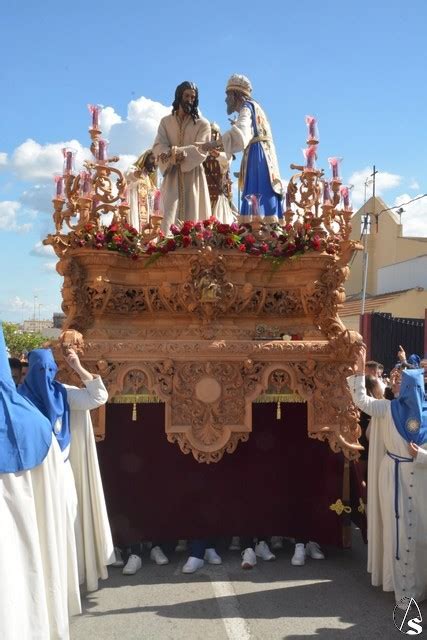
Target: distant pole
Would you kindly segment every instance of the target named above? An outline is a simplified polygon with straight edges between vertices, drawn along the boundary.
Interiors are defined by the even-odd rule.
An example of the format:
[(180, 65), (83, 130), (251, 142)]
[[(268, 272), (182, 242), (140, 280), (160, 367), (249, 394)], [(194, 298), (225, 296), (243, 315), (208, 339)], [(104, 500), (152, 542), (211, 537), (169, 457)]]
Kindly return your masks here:
[[(366, 213), (367, 190), (368, 184), (372, 181), (372, 177), (367, 177), (364, 184), (364, 195), (363, 218), (363, 225), (362, 229), (363, 241), (362, 273), (362, 292), (361, 315), (365, 314), (365, 306), (367, 285), (368, 265), (368, 261), (369, 257), (368, 255), (367, 240), (369, 217), (370, 213)], [(375, 173), (375, 166), (374, 171)]]
[(33, 313), (33, 331), (36, 332), (36, 306), (38, 297), (35, 294), (34, 296), (34, 301), (33, 299), (34, 304)]
[(367, 239), (368, 215), (365, 215), (364, 219), (363, 228), (364, 241), (363, 244), (364, 247), (363, 252), (363, 263), (362, 270), (363, 274), (362, 293), (362, 302), (361, 311), (362, 317), (365, 312), (365, 306), (367, 286), (368, 264), (368, 260)]
[(378, 232), (378, 217), (376, 214), (375, 209), (376, 183), (376, 175), (378, 172), (376, 169), (375, 165), (373, 165), (373, 172), (371, 176), (373, 180), (373, 214), (375, 218), (376, 222), (376, 232)]

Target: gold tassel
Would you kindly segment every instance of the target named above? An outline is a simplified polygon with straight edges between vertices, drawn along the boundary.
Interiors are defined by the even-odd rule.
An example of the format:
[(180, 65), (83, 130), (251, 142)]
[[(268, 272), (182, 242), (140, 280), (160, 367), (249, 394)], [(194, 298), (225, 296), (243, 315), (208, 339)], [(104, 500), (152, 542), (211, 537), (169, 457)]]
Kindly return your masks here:
[(277, 402), (276, 419), (279, 420), (281, 419), (281, 402), (279, 401)]
[(132, 414), (132, 421), (137, 421), (137, 406), (135, 402), (133, 403)]

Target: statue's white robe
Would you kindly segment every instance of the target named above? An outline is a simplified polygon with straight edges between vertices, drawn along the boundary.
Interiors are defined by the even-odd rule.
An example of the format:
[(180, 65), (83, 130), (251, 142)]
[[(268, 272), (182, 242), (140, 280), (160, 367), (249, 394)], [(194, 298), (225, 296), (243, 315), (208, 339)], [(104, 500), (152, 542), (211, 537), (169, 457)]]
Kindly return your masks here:
[(67, 542), (64, 492), (64, 463), (57, 441), (53, 438), (51, 447), (44, 461), (32, 470), (18, 473), (0, 474), (0, 636), (2, 640), (69, 640), (69, 630), (67, 595)]
[(164, 179), (160, 187), (162, 196), (164, 217), (162, 225), (163, 230), (168, 234), (170, 225), (180, 220), (202, 220), (211, 217), (211, 208), (208, 188), (203, 163), (206, 158), (206, 154), (201, 152), (195, 144), (209, 141), (211, 136), (210, 124), (207, 120), (201, 117), (194, 123), (191, 117), (187, 117), (184, 122), (180, 123), (176, 115), (168, 115), (161, 120), (156, 138), (153, 147), (153, 153), (158, 159), (161, 154), (168, 154), (173, 146), (177, 147), (177, 152), (184, 151), (187, 157), (181, 162), (175, 165), (170, 159), (166, 163), (159, 160), (159, 167)]
[(374, 586), (382, 586), (384, 591), (394, 591), (397, 602), (405, 596), (412, 597), (419, 603), (427, 597), (427, 447), (425, 444), (413, 462), (403, 462), (399, 464), (398, 483), (399, 537), (399, 560), (395, 559), (396, 551), (395, 486), (395, 461), (387, 455), (387, 451), (409, 459), (408, 443), (399, 433), (393, 421), (390, 401), (374, 399), (366, 395), (363, 376), (350, 376), (347, 380), (354, 402), (358, 408), (371, 416), (368, 465), (368, 497), (367, 501), (368, 531), (368, 570), (371, 574), (371, 581)]
[(78, 503), (76, 525), (76, 534), (79, 582), (86, 582), (87, 591), (95, 591), (98, 587), (98, 579), (108, 579), (107, 565), (115, 561), (111, 531), (107, 513), (92, 424), (89, 411), (105, 404), (108, 398), (108, 393), (100, 377), (96, 377), (91, 381), (87, 382), (82, 389), (65, 385), (70, 411), (71, 445), (70, 450), (70, 460), (75, 482)]

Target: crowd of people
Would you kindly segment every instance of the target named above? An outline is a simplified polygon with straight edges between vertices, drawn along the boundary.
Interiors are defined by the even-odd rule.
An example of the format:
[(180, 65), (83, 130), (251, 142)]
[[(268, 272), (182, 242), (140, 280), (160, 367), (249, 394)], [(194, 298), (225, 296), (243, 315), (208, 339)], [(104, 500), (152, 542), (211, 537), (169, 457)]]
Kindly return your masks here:
[(361, 411), (362, 442), (365, 446), (365, 453), (360, 464), (367, 466), (368, 570), (373, 586), (382, 586), (383, 590), (394, 592), (397, 604), (405, 609), (412, 598), (421, 603), (427, 596), (427, 512), (425, 501), (427, 490), (427, 406), (423, 363), (418, 355), (407, 357), (403, 348), (399, 347), (397, 364), (392, 370), (388, 379), (384, 379), (382, 365), (374, 361), (366, 361), (366, 348), (361, 347), (353, 375), (348, 378), (348, 384), (354, 402)]

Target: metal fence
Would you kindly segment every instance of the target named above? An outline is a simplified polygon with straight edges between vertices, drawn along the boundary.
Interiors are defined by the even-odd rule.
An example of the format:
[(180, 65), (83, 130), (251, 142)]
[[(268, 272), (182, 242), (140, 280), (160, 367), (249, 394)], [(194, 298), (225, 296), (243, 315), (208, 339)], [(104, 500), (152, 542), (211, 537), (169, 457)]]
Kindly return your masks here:
[(408, 357), (411, 354), (417, 354), (422, 358), (424, 355), (424, 320), (409, 318), (397, 318), (388, 313), (382, 313), (377, 312), (372, 313), (371, 324), (371, 359), (384, 364), (385, 371), (389, 372), (397, 362), (397, 353), (400, 344), (405, 350)]

